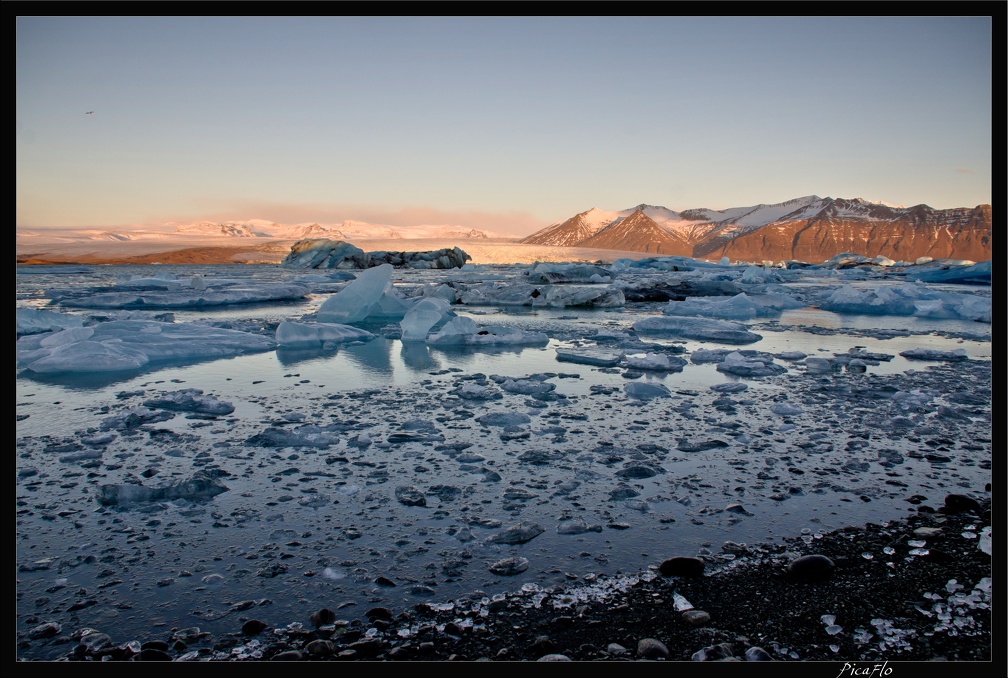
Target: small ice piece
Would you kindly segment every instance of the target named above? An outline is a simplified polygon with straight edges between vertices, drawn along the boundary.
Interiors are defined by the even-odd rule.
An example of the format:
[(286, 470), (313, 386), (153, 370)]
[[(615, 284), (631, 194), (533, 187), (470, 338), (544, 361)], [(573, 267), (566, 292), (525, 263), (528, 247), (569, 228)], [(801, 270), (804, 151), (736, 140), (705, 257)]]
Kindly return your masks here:
[(748, 385), (743, 382), (727, 382), (710, 386), (710, 390), (720, 393), (736, 393), (748, 390)]
[(642, 370), (665, 371), (678, 370), (685, 366), (685, 361), (680, 358), (676, 358), (670, 359), (667, 355), (659, 353), (648, 352), (643, 356), (635, 355), (626, 357), (626, 363), (628, 367)]
[(683, 596), (675, 591), (673, 594), (673, 605), (675, 610), (679, 612), (694, 609), (692, 604)]
[(769, 408), (774, 413), (780, 416), (784, 416), (800, 414), (802, 413), (802, 408), (786, 403), (776, 403)]
[(991, 526), (985, 526), (981, 531), (978, 546), (980, 550), (988, 555), (992, 555)]
[(599, 349), (572, 349), (556, 348), (556, 359), (561, 362), (567, 362), (606, 367), (611, 367), (617, 365), (623, 358), (625, 354), (621, 351), (610, 351)]
[(631, 398), (646, 400), (658, 397), (671, 397), (671, 393), (667, 386), (658, 383), (638, 381), (633, 381), (624, 385), (624, 390), (627, 396)]
[(900, 355), (905, 358), (913, 360), (956, 362), (965, 361), (969, 359), (964, 349), (956, 349), (952, 351), (942, 351), (934, 349), (922, 348), (917, 348), (901, 352)]

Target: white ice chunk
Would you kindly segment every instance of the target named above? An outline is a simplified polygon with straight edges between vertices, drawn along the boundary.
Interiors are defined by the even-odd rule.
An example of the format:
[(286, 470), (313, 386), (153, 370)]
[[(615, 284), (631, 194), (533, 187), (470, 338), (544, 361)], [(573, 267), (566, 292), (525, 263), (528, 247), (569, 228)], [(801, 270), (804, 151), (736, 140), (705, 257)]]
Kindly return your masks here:
[(142, 289), (130, 291), (103, 292), (60, 300), (62, 305), (69, 308), (125, 309), (132, 308), (155, 309), (182, 308), (202, 308), (238, 304), (301, 299), (309, 293), (309, 286), (293, 283), (248, 280), (239, 282), (231, 281), (227, 285), (194, 287), (189, 284), (162, 290), (150, 290)]
[(984, 526), (981, 531), (978, 546), (980, 550), (988, 555), (992, 555), (992, 547), (991, 526)]
[(763, 338), (759, 335), (748, 331), (745, 324), (723, 320), (699, 317), (652, 316), (644, 318), (634, 323), (633, 328), (640, 334), (652, 333), (702, 341), (713, 341), (730, 344), (752, 344)]
[(402, 341), (422, 341), (426, 340), (430, 330), (445, 318), (449, 311), (450, 304), (448, 300), (436, 297), (425, 297), (416, 303), (404, 316), (400, 323)]
[(684, 359), (676, 357), (671, 358), (667, 355), (662, 353), (647, 352), (644, 356), (636, 355), (626, 356), (626, 362), (627, 366), (635, 369), (655, 371), (667, 371), (680, 370), (685, 366), (686, 362)]
[(731, 297), (689, 297), (682, 301), (671, 301), (663, 310), (664, 314), (679, 316), (698, 316), (731, 320), (748, 320), (760, 317), (771, 317), (779, 315), (782, 310), (804, 307), (803, 303), (785, 295), (778, 294), (757, 296), (750, 296), (744, 292)]
[(278, 345), (288, 348), (295, 347), (314, 347), (319, 345), (369, 341), (375, 337), (372, 333), (349, 325), (332, 323), (282, 321), (277, 328), (275, 336)]
[(61, 313), (44, 309), (22, 308), (16, 308), (16, 332), (17, 336), (73, 328), (83, 327), (83, 318), (77, 315)]
[(638, 399), (649, 399), (659, 397), (671, 397), (671, 392), (665, 385), (658, 383), (642, 381), (632, 381), (624, 385), (624, 391), (628, 397)]
[(54, 334), (30, 335), (17, 339), (16, 350), (18, 366), (39, 373), (53, 374), (62, 373), (113, 372), (140, 368), (151, 362), (170, 361), (184, 362), (232, 356), (275, 349), (276, 343), (272, 337), (199, 324), (179, 324), (130, 319), (105, 322), (89, 327), (66, 330)]
[(480, 327), (470, 318), (466, 316), (457, 316), (448, 322), (438, 331), (428, 336), (427, 343), (433, 346), (485, 347), (495, 346), (546, 345), (549, 340), (545, 333), (535, 332), (526, 332), (513, 328), (498, 326), (492, 326)]
[(318, 321), (333, 323), (354, 323), (362, 321), (371, 313), (372, 309), (390, 288), (393, 269), (392, 264), (384, 264), (361, 271), (357, 277), (338, 292), (326, 300), (318, 309), (317, 315)]
[(583, 348), (578, 349), (556, 348), (556, 357), (557, 361), (608, 367), (617, 365), (623, 358), (624, 354), (622, 351), (612, 351), (600, 349)]

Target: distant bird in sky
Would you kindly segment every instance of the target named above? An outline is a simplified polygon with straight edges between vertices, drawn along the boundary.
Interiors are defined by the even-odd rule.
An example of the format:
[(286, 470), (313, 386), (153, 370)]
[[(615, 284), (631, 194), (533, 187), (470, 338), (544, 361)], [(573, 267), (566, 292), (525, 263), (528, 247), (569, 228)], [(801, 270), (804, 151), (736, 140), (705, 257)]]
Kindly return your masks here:
[(95, 112), (93, 111), (88, 111), (87, 110), (86, 115), (91, 115)]

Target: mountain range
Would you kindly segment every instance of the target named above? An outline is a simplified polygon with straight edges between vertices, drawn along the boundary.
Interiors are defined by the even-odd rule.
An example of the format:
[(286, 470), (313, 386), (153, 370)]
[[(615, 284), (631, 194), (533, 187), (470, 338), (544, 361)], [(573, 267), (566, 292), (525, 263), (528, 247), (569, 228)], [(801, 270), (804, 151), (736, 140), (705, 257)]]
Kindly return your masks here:
[(899, 261), (913, 261), (921, 257), (982, 261), (991, 259), (991, 205), (940, 210), (924, 205), (896, 207), (859, 199), (839, 199), (807, 196), (780, 203), (717, 210), (702, 208), (677, 212), (664, 207), (644, 204), (613, 213), (594, 208), (553, 224), (520, 240), (523, 244), (622, 250), (714, 260), (726, 257), (734, 261), (800, 261), (817, 264), (845, 252), (871, 257), (882, 256)]

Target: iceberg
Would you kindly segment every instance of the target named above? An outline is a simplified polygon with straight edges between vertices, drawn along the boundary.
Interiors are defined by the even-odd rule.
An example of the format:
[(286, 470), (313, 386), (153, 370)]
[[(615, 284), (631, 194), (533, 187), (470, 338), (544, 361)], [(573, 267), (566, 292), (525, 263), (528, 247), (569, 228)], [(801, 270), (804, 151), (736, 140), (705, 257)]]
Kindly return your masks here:
[(382, 296), (391, 290), (391, 277), (393, 268), (389, 263), (363, 271), (342, 289), (324, 302), (317, 311), (317, 319), (322, 322), (337, 323), (354, 323), (362, 321), (371, 314), (372, 309), (377, 307)]

